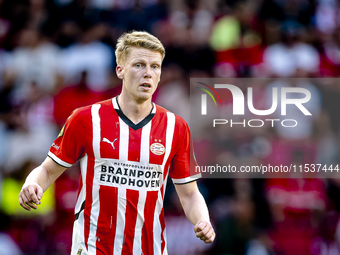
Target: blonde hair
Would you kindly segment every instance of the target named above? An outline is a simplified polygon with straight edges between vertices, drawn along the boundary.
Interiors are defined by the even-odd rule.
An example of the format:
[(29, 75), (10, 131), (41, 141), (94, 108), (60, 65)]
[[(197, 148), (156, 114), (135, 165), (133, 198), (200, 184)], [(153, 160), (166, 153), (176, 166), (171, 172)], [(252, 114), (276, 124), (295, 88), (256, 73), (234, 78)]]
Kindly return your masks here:
[(117, 65), (118, 65), (125, 61), (131, 47), (143, 48), (159, 52), (161, 55), (163, 60), (165, 55), (165, 51), (164, 47), (160, 41), (154, 36), (147, 32), (136, 31), (132, 31), (132, 32), (125, 33), (118, 38), (115, 52)]

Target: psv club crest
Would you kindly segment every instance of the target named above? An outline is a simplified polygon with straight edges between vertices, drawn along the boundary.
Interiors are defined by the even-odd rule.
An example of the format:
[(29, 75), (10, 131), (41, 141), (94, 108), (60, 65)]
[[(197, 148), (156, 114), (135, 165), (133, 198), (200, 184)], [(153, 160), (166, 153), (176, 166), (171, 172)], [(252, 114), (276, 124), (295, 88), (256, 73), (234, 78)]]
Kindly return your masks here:
[(156, 155), (161, 155), (165, 153), (165, 147), (160, 143), (153, 143), (150, 147), (151, 152), (155, 154)]

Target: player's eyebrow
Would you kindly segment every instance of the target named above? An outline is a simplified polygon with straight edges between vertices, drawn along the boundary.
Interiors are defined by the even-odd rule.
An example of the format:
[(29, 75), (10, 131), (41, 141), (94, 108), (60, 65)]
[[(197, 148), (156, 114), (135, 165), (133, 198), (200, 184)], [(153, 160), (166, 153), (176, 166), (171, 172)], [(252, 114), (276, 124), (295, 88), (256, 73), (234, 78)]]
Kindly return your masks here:
[[(133, 59), (132, 62), (133, 64), (141, 62), (141, 63), (145, 63), (148, 61), (144, 58), (135, 58), (137, 59)], [(156, 64), (160, 66), (161, 65), (161, 61), (157, 60), (155, 60), (151, 62), (151, 65), (155, 65)]]
[(139, 58), (134, 58), (134, 60), (133, 58), (131, 62), (141, 62), (146, 60)]
[(150, 64), (153, 65), (155, 65), (156, 64), (160, 66), (161, 64), (161, 62), (159, 61), (154, 61)]

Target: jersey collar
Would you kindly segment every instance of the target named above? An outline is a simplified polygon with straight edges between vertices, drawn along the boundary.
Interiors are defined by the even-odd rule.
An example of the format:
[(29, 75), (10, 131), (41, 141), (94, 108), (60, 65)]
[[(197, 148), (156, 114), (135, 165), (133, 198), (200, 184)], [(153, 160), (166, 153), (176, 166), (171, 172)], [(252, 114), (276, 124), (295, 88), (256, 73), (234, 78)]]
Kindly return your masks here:
[(122, 111), (119, 105), (118, 100), (118, 96), (117, 96), (112, 99), (113, 106), (116, 112), (121, 119), (130, 127), (135, 130), (136, 130), (143, 127), (151, 121), (154, 116), (156, 112), (156, 107), (154, 103), (152, 101), (152, 108), (149, 114), (141, 121), (137, 124), (134, 124)]

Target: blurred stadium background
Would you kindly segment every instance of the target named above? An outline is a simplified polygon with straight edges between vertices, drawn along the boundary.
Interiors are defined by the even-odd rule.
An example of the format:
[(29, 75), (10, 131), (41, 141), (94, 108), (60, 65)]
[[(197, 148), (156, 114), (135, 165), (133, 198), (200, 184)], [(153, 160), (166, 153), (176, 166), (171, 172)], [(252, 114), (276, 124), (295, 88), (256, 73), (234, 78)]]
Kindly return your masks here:
[[(74, 214), (73, 210), (79, 181), (79, 170), (77, 165), (67, 170), (45, 194), (42, 204), (36, 212), (27, 212), (18, 205), (18, 194), (27, 174), (45, 158), (49, 147), (73, 109), (115, 96), (121, 90), (121, 82), (116, 78), (114, 49), (117, 37), (127, 30), (146, 30), (158, 37), (167, 48), (159, 88), (154, 97), (155, 102), (189, 120), (189, 77), (249, 77), (253, 78), (292, 77), (337, 78), (340, 74), (340, 2), (335, 0), (99, 0), (0, 0), (0, 235), (0, 255), (34, 254), (39, 255), (69, 255)], [(275, 254), (296, 255), (340, 255), (340, 179), (242, 179), (200, 180), (200, 188), (207, 201), (218, 238), (212, 245), (205, 245), (195, 238), (191, 223), (184, 216), (172, 184), (169, 185), (165, 203), (169, 254), (184, 255), (194, 254), (263, 255)], [(236, 164), (245, 160), (254, 164), (261, 162), (276, 164), (301, 163), (339, 164), (340, 126), (340, 84), (335, 82), (307, 84), (314, 94), (313, 108), (317, 113), (294, 137), (277, 128), (255, 133), (245, 128), (233, 134), (225, 133), (195, 142), (196, 155), (201, 165), (215, 162)], [(266, 91), (267, 84), (257, 89)]]

